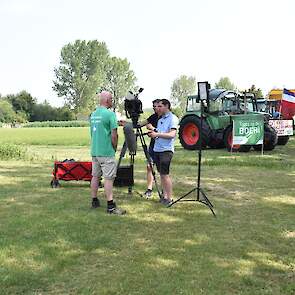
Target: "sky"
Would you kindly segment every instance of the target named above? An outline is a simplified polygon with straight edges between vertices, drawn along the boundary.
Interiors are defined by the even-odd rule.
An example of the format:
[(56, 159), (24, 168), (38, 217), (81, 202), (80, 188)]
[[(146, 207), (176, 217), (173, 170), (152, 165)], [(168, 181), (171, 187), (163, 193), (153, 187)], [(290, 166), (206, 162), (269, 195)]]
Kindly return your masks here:
[(137, 78), (137, 85), (144, 88), (141, 98), (145, 107), (150, 107), (154, 98), (169, 98), (173, 81), (181, 75), (194, 76), (197, 81), (208, 81), (213, 86), (222, 77), (227, 76), (240, 89), (249, 88), (253, 84), (262, 89), (264, 95), (273, 88), (295, 88), (294, 70), (295, 66), (294, 34), (295, 30), (295, 0), (289, 0), (147, 0), (104, 0), (58, 0), (0, 0), (0, 91), (1, 95), (14, 94), (26, 89), (39, 102), (46, 100), (55, 106), (62, 106), (64, 102), (52, 89), (54, 76), (54, 68), (58, 66), (62, 47), (77, 40), (96, 40), (105, 42), (112, 56), (127, 58)]

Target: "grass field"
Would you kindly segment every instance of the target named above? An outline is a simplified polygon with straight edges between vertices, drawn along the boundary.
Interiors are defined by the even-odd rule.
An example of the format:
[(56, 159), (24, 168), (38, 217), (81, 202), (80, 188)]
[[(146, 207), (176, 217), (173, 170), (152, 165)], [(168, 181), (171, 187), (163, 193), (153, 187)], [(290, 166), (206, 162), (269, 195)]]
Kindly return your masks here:
[(17, 144), (34, 145), (56, 145), (79, 146), (88, 146), (90, 141), (89, 140), (89, 128), (85, 127), (78, 127), (76, 128), (35, 128), (19, 128), (5, 129), (7, 128), (0, 129), (0, 133), (1, 137), (0, 142), (4, 142)]
[[(64, 128), (38, 129), (0, 129), (0, 141), (26, 145), (27, 157), (23, 160), (0, 161), (0, 294), (171, 294), (247, 294), (251, 295), (278, 294), (295, 294), (295, 142), (294, 137), (288, 144), (262, 156), (255, 151), (245, 154), (231, 154), (223, 150), (207, 150), (203, 152), (202, 186), (215, 207), (216, 219), (204, 205), (193, 202), (179, 203), (170, 209), (160, 206), (156, 194), (151, 201), (143, 199), (136, 193), (129, 197), (125, 188), (114, 188), (117, 203), (128, 211), (127, 216), (110, 216), (105, 213), (106, 203), (102, 196), (102, 207), (97, 210), (90, 210), (89, 184), (85, 182), (62, 182), (61, 189), (51, 189), (50, 184), (53, 159), (74, 158), (78, 160), (89, 160), (88, 137), (88, 128)], [(177, 144), (171, 172), (173, 178), (175, 198), (192, 189), (196, 181), (196, 152), (185, 151)], [(135, 191), (142, 192), (145, 188), (145, 163), (143, 155), (139, 151), (135, 165)]]

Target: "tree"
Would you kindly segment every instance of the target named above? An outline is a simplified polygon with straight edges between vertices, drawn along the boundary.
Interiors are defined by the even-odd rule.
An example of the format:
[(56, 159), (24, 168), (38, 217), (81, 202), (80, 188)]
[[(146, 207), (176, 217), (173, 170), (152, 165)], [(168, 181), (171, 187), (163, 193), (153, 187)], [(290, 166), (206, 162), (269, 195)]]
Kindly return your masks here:
[(248, 92), (250, 92), (254, 94), (256, 98), (263, 98), (263, 94), (261, 89), (260, 88), (256, 88), (255, 84), (254, 86), (253, 84), (248, 90)]
[(174, 80), (171, 89), (171, 98), (173, 107), (174, 107), (177, 114), (183, 114), (186, 108), (187, 96), (190, 95), (194, 94), (196, 91), (196, 81), (195, 77), (191, 76), (181, 75), (180, 77)]
[(25, 112), (19, 111), (17, 113), (16, 111), (16, 116), (14, 121), (18, 123), (26, 123), (28, 120), (28, 116)]
[(33, 108), (33, 107), (36, 103), (36, 99), (31, 96), (27, 91), (24, 90), (17, 94), (11, 94), (6, 96), (6, 100), (10, 102), (15, 112), (19, 114), (18, 117), (23, 121), (29, 120), (32, 114)]
[(76, 119), (74, 113), (67, 107), (66, 106), (58, 108), (52, 107), (45, 99), (44, 103), (34, 105), (33, 112), (31, 119), (31, 121), (67, 121), (74, 120)]
[(4, 99), (0, 99), (0, 122), (5, 123), (13, 123), (16, 119), (16, 114), (13, 109), (13, 107), (11, 104), (11, 103)]
[(113, 94), (114, 100), (114, 107), (122, 112), (124, 107), (123, 103), (123, 99), (129, 90), (133, 91), (134, 90), (136, 78), (134, 72), (130, 69), (130, 65), (127, 59), (123, 59), (115, 57), (111, 57), (107, 65), (106, 80), (106, 84), (105, 89), (109, 90)]
[(115, 99), (115, 105), (122, 110), (122, 98), (126, 95), (127, 91), (133, 89), (136, 78), (134, 72), (130, 69), (130, 65), (127, 60), (115, 57), (111, 57), (105, 43), (95, 40), (86, 42), (84, 41), (76, 40), (74, 44), (69, 43), (62, 48), (61, 55), (60, 66), (54, 69), (56, 78), (53, 82), (54, 84), (53, 88), (57, 93), (59, 97), (63, 97), (68, 107), (74, 109), (75, 113), (87, 113), (95, 107), (96, 103), (95, 94), (98, 89), (111, 91)]
[(63, 107), (57, 108), (56, 111), (56, 116), (55, 120), (58, 121), (71, 121), (76, 119), (75, 115), (74, 115), (73, 111), (71, 111), (68, 107), (64, 106)]
[(216, 83), (215, 84), (215, 88), (220, 88), (228, 90), (235, 90), (237, 87), (232, 83), (228, 77), (223, 77)]
[(50, 105), (46, 100), (45, 102), (40, 104), (36, 104), (33, 109), (33, 113), (31, 117), (31, 121), (51, 121), (55, 120), (56, 114), (56, 109), (51, 106)]
[(67, 105), (72, 108), (77, 112), (80, 110), (85, 108), (92, 109), (95, 103), (94, 97), (97, 87), (105, 84), (106, 78), (105, 69), (108, 61), (109, 53), (105, 43), (95, 40), (86, 42), (84, 41), (76, 40), (74, 44), (69, 43), (63, 47), (61, 51), (60, 66), (54, 69), (56, 78), (53, 82), (54, 84), (53, 88), (57, 93), (59, 97), (63, 97)]

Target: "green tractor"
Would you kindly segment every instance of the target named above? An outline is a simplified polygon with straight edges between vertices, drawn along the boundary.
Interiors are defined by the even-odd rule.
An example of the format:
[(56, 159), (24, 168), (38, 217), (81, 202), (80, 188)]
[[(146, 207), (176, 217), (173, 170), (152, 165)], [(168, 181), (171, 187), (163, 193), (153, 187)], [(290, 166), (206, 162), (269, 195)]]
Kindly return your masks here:
[[(237, 116), (240, 114), (255, 114), (259, 112), (256, 100), (253, 94), (249, 93), (245, 94), (241, 94), (235, 91), (220, 89), (210, 89), (208, 100), (202, 104), (197, 95), (189, 96), (187, 100), (187, 107), (185, 115), (180, 119), (179, 137), (181, 145), (186, 149), (190, 150), (194, 150), (198, 148), (200, 144), (204, 147), (208, 146), (212, 148), (221, 148), (225, 147), (230, 151), (234, 151), (247, 152), (251, 149), (251, 145), (232, 145), (233, 116)], [(277, 143), (278, 139), (276, 132), (268, 123), (268, 115), (265, 114), (264, 133), (264, 150), (273, 150)], [(254, 150), (261, 150), (263, 145), (253, 145)], [(203, 119), (201, 123), (201, 106), (203, 106)], [(200, 132), (202, 132), (202, 136), (200, 138)]]

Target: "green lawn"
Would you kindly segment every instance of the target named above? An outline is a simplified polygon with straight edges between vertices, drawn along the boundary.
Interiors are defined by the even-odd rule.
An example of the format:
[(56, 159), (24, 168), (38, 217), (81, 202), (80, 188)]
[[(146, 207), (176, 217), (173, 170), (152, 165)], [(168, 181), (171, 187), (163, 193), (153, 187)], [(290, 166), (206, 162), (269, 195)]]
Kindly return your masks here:
[[(24, 135), (21, 131), (0, 129), (0, 142), (26, 143), (28, 156), (25, 161), (0, 161), (0, 280), (1, 294), (185, 294), (206, 294), (210, 295), (231, 294), (279, 294), (295, 294), (295, 140), (262, 156), (256, 152), (232, 155), (224, 150), (207, 150), (203, 152), (202, 186), (215, 207), (217, 218), (203, 205), (192, 202), (179, 203), (171, 208), (160, 206), (156, 194), (152, 200), (143, 199), (136, 193), (129, 197), (126, 188), (115, 188), (115, 194), (118, 204), (129, 211), (126, 216), (110, 216), (106, 214), (106, 202), (102, 196), (102, 207), (97, 210), (90, 210), (89, 184), (85, 182), (62, 182), (61, 189), (51, 189), (50, 184), (53, 159), (75, 158), (81, 160), (89, 160), (87, 128), (75, 128), (69, 133), (68, 128), (53, 128), (58, 130), (57, 145), (53, 143), (52, 130), (41, 128)], [(176, 198), (189, 190), (196, 184), (196, 152), (184, 151), (178, 143), (171, 171), (174, 184), (174, 193)], [(138, 152), (135, 165), (135, 191), (142, 192), (145, 188), (145, 163), (142, 152)], [(43, 140), (39, 135), (39, 146), (35, 140), (41, 132), (45, 134)]]

